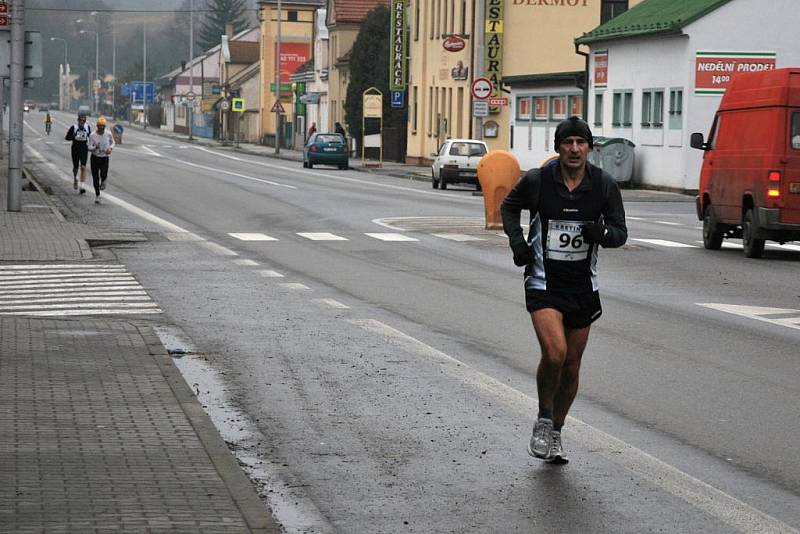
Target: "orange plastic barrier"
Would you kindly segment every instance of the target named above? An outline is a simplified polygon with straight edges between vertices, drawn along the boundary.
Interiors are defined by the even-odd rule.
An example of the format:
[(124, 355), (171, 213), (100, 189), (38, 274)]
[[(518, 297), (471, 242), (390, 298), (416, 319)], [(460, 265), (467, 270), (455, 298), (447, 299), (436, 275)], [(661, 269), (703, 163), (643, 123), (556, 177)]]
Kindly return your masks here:
[(486, 229), (496, 230), (503, 228), (500, 212), (500, 205), (506, 196), (517, 182), (520, 176), (520, 166), (518, 160), (512, 153), (502, 150), (494, 150), (485, 155), (478, 164), (477, 174), (483, 192), (485, 211)]

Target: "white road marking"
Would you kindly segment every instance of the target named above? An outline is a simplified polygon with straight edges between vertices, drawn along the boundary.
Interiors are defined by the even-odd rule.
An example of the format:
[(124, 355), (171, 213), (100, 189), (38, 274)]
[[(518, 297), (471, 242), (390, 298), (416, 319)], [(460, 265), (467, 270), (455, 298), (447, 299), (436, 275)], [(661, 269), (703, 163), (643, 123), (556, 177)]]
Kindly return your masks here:
[(138, 309), (134, 308), (128, 309), (88, 308), (87, 309), (73, 310), (32, 311), (26, 312), (0, 312), (0, 315), (8, 316), (9, 315), (20, 315), (41, 317), (56, 316), (98, 315), (121, 314), (159, 314), (163, 311), (159, 308), (144, 308)]
[(197, 235), (190, 232), (181, 233), (169, 232), (164, 233), (165, 238), (170, 241), (179, 242), (200, 241), (204, 241), (205, 239)]
[(55, 281), (61, 279), (68, 280), (82, 280), (91, 281), (96, 276), (100, 276), (108, 278), (121, 277), (130, 277), (131, 275), (125, 271), (111, 271), (100, 273), (93, 276), (90, 270), (86, 270), (82, 272), (64, 273), (30, 274), (32, 275), (18, 274), (8, 275), (0, 274), (0, 281), (36, 280), (48, 280)]
[[(765, 247), (772, 249), (779, 250), (796, 251), (800, 251), (800, 247), (799, 245), (772, 243), (766, 243)], [(742, 244), (738, 239), (733, 241), (723, 241), (721, 247), (727, 249), (740, 250), (744, 249)], [(704, 243), (701, 241), (695, 241), (698, 243)]]
[[(779, 308), (737, 305), (718, 303), (696, 303), (697, 305), (740, 316), (776, 325), (800, 330), (800, 310)], [(782, 317), (770, 317), (772, 316), (784, 316)]]
[(366, 233), (367, 236), (384, 241), (400, 242), (404, 242), (419, 241), (418, 239), (407, 236), (402, 234), (392, 233)]
[(664, 225), (677, 226), (684, 226), (683, 224), (679, 223), (672, 222), (668, 221), (662, 221), (658, 220), (653, 222)]
[(95, 268), (100, 269), (124, 269), (124, 266), (109, 264), (44, 264), (40, 265), (32, 264), (16, 264), (14, 265), (4, 265), (0, 266), (0, 271), (7, 270), (23, 269), (30, 270), (42, 270), (59, 269), (82, 268), (94, 271)]
[(261, 270), (257, 272), (263, 277), (272, 278), (282, 278), (285, 276), (284, 275), (273, 270)]
[(85, 287), (81, 288), (62, 288), (44, 289), (28, 289), (9, 291), (0, 291), (0, 298), (16, 297), (21, 296), (41, 297), (50, 296), (61, 294), (72, 296), (93, 295), (133, 295), (146, 294), (139, 284), (125, 286), (118, 286), (95, 288), (90, 289)]
[(626, 220), (644, 221), (647, 220), (647, 219), (639, 217), (630, 216), (626, 215)]
[(201, 241), (197, 244), (216, 254), (224, 256), (238, 256), (238, 253), (232, 250), (210, 241)]
[(659, 246), (675, 248), (699, 248), (694, 245), (691, 245), (672, 241), (657, 239), (635, 239), (635, 238), (631, 240)]
[(204, 166), (183, 160), (175, 159), (174, 161), (193, 167), (202, 169), (218, 173), (226, 174), (253, 181), (290, 189), (297, 189), (297, 187), (272, 181), (253, 177), (227, 170)]
[[(754, 508), (740, 500), (678, 469), (631, 445), (573, 417), (568, 417), (571, 440), (636, 474), (641, 479), (681, 499), (698, 509), (742, 532), (797, 532), (794, 528)], [(535, 399), (400, 331), (374, 319), (353, 319), (348, 322), (381, 337), (386, 342), (409, 352), (426, 358), (439, 366), (442, 371), (460, 380), (469, 386), (494, 396), (526, 413), (534, 414), (537, 406)]]
[(162, 155), (156, 152), (149, 147), (145, 145), (141, 145), (141, 148), (145, 150), (144, 151), (150, 155), (152, 155), (158, 157), (162, 157)]
[[(60, 296), (57, 298), (30, 298), (22, 300), (7, 300), (0, 298), (0, 309), (7, 308), (7, 305), (26, 305), (19, 308), (36, 308), (28, 305), (34, 304), (80, 302), (111, 302), (134, 301), (150, 301), (150, 297), (144, 293), (143, 296), (105, 296), (71, 297)], [(150, 303), (146, 306), (154, 306), (154, 303)]]
[[(98, 282), (114, 282), (118, 283), (131, 282), (135, 282), (135, 279), (130, 275), (122, 277), (87, 277), (79, 279), (63, 280), (44, 280), (30, 281), (24, 280), (4, 281), (0, 281), (0, 287), (16, 287), (20, 288), (29, 287), (67, 287), (79, 285), (84, 285), (91, 286)], [(55, 285), (47, 285), (51, 283)]]
[(310, 232), (298, 232), (297, 235), (313, 241), (347, 241), (348, 239), (331, 233), (321, 232), (316, 233)]
[(90, 287), (114, 287), (127, 288), (134, 284), (139, 287), (135, 280), (132, 276), (130, 280), (117, 280), (95, 279), (91, 282), (84, 283), (68, 282), (62, 282), (49, 284), (37, 283), (4, 284), (0, 284), (1, 289), (24, 289), (47, 288), (67, 288)]
[(442, 233), (435, 233), (434, 236), (449, 240), (460, 242), (473, 241), (485, 241), (485, 239), (478, 237), (470, 235), (464, 234)]
[(240, 266), (259, 266), (259, 263), (253, 260), (249, 259), (235, 259), (237, 260), (233, 260), (233, 263)]
[[(61, 304), (39, 305), (26, 305), (4, 306), (0, 305), (0, 310), (27, 310), (70, 309), (93, 308), (97, 308), (101, 307), (93, 303), (89, 304), (76, 303), (74, 304)], [(109, 309), (128, 308), (150, 308), (158, 306), (153, 302), (147, 303), (143, 302), (141, 303), (115, 303), (114, 305), (109, 307)]]
[(321, 299), (312, 299), (312, 302), (325, 306), (336, 309), (350, 309), (350, 307), (336, 300), (327, 298)]
[(294, 290), (310, 290), (310, 288), (301, 283), (293, 283), (289, 282), (291, 283), (283, 283), (277, 284), (280, 286), (287, 289)]
[(229, 233), (228, 235), (240, 240), (245, 241), (277, 241), (277, 239), (262, 233)]

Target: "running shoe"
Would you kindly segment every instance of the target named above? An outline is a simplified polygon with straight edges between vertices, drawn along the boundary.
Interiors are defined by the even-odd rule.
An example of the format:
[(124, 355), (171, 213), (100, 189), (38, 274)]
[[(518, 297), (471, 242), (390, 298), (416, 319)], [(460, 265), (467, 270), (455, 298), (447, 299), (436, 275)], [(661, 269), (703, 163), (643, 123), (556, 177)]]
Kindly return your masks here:
[(83, 195), (83, 194), (87, 193), (86, 192), (85, 188), (81, 187), (79, 191), (79, 194)]
[(94, 203), (96, 204), (100, 204), (101, 202), (100, 196), (98, 196), (100, 195), (96, 196)]
[(551, 439), (552, 443), (550, 447), (548, 456), (546, 462), (554, 464), (565, 464), (569, 461), (563, 450), (560, 431), (553, 430), (551, 433)]
[(77, 176), (74, 176), (73, 185), (73, 187), (76, 191), (78, 188), (78, 181)]
[(534, 426), (528, 447), (528, 453), (532, 456), (546, 460), (551, 449), (552, 443), (553, 421), (547, 418), (538, 418)]

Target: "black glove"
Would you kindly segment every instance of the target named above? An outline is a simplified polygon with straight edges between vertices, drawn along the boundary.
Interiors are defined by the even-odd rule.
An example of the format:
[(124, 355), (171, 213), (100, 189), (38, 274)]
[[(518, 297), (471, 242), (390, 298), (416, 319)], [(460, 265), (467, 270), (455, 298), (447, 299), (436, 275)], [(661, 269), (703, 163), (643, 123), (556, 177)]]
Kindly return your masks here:
[(600, 244), (606, 232), (606, 228), (605, 224), (592, 222), (585, 225), (582, 229), (581, 234), (585, 242), (589, 244)]
[(516, 266), (526, 266), (533, 263), (533, 256), (532, 251), (528, 243), (523, 240), (517, 241), (511, 244), (511, 246), (513, 253), (513, 259)]

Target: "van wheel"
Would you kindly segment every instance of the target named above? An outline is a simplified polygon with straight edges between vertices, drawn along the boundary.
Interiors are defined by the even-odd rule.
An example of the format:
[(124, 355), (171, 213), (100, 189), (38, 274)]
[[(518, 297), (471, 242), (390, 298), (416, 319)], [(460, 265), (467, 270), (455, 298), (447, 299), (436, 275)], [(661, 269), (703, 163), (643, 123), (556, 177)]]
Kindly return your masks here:
[(432, 188), (434, 189), (438, 189), (439, 187), (439, 180), (436, 179), (435, 176), (433, 169), (431, 170), (432, 180)]
[(723, 239), (723, 234), (718, 231), (716, 222), (713, 217), (711, 207), (709, 206), (704, 210), (703, 229), (703, 243), (705, 248), (711, 250), (719, 250), (721, 247)]
[(745, 256), (749, 258), (759, 258), (763, 256), (765, 241), (764, 239), (758, 239), (754, 237), (755, 227), (754, 218), (752, 209), (748, 209), (744, 216), (742, 227), (742, 231), (743, 247)]

